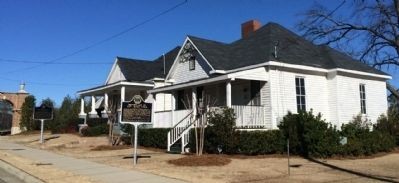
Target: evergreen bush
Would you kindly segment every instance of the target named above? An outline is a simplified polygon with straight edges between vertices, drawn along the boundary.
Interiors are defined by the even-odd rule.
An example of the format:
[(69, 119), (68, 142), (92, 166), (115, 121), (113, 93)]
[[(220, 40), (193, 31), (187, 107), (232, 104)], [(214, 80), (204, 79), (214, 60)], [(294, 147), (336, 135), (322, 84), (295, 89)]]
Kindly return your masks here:
[(380, 126), (375, 129), (376, 130), (371, 131), (371, 124), (365, 117), (364, 119), (361, 115), (357, 115), (352, 121), (347, 124), (343, 124), (341, 128), (341, 134), (343, 137), (347, 137), (348, 141), (347, 144), (343, 145), (340, 152), (341, 155), (357, 156), (364, 155), (371, 155), (380, 152), (387, 152), (391, 150), (395, 147), (395, 138), (387, 132), (383, 130), (381, 123), (385, 123), (380, 121), (376, 126)]
[[(138, 131), (138, 145), (146, 147), (151, 147), (155, 148), (166, 149), (167, 147), (167, 135), (170, 129), (171, 128), (139, 128)], [(132, 134), (132, 130), (131, 125), (124, 125), (122, 128), (124, 132), (125, 132), (129, 135), (122, 137), (122, 140), (124, 144), (131, 144), (132, 140), (131, 136)]]
[(302, 110), (297, 114), (293, 114), (290, 112), (284, 117), (282, 122), (280, 123), (279, 128), (283, 134), (285, 139), (289, 139), (290, 148), (290, 152), (294, 154), (299, 154), (304, 156), (321, 157), (326, 157), (331, 156), (337, 153), (339, 149), (340, 135), (336, 128), (322, 119), (322, 115), (320, 113), (315, 116), (312, 110), (308, 112)]

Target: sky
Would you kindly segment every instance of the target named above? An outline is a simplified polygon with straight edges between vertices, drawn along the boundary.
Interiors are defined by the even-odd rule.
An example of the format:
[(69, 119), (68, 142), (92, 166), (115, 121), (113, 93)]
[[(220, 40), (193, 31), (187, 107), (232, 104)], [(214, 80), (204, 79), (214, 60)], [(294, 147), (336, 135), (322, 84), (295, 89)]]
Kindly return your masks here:
[[(7, 92), (17, 92), (20, 82), (25, 82), (27, 91), (35, 96), (38, 102), (48, 97), (54, 100), (59, 107), (65, 95), (76, 96), (77, 91), (104, 84), (116, 56), (153, 60), (174, 47), (182, 44), (186, 36), (190, 35), (229, 43), (240, 38), (241, 34), (240, 26), (243, 22), (253, 19), (259, 20), (263, 25), (269, 22), (276, 22), (297, 33), (296, 24), (302, 19), (301, 14), (317, 2), (333, 9), (339, 5), (342, 1), (304, 0), (277, 1), (269, 0), (190, 0), (169, 12), (135, 28), (120, 36), (75, 54), (53, 62), (58, 64), (41, 64), (25, 62), (47, 62), (68, 55), (138, 24), (184, 1), (185, 0), (124, 0), (34, 0), (17, 1), (13, 0), (0, 0), (0, 91)], [(386, 71), (393, 76), (392, 84), (399, 87), (398, 72), (396, 68)]]

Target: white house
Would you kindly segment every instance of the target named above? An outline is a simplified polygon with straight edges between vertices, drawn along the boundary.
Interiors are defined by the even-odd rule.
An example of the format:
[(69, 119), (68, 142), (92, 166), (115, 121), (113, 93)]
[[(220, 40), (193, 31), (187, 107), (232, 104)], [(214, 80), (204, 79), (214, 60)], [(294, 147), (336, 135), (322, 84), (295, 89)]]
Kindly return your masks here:
[[(380, 115), (386, 113), (387, 107), (386, 80), (391, 79), (389, 75), (355, 60), (350, 57), (327, 46), (321, 45), (315, 45), (280, 25), (275, 23), (268, 23), (262, 27), (258, 21), (252, 20), (242, 24), (242, 38), (230, 43), (224, 43), (192, 36), (188, 36), (178, 51), (173, 52), (174, 58), (166, 62), (165, 77), (158, 66), (152, 77), (140, 78), (135, 78), (138, 71), (123, 68), (138, 61), (125, 60), (126, 64), (120, 64), (120, 57), (116, 61), (104, 86), (79, 92), (82, 96), (96, 94), (100, 91), (115, 91), (122, 94), (121, 100), (125, 99), (124, 94), (129, 96), (136, 91), (143, 91), (142, 95), (146, 96), (145, 91), (152, 96), (150, 101), (155, 103), (154, 119), (153, 127), (172, 127), (168, 140), (169, 146), (180, 139), (184, 142), (182, 148), (186, 143), (188, 130), (192, 124), (188, 116), (197, 112), (186, 105), (208, 101), (211, 107), (226, 106), (234, 109), (236, 116), (236, 124), (237, 128), (254, 129), (276, 129), (281, 119), (289, 111), (295, 113), (301, 110), (312, 110), (316, 113), (321, 113), (325, 119), (338, 127), (343, 123), (347, 123), (355, 116), (360, 114), (375, 122)], [(124, 91), (123, 87), (129, 87), (129, 93)], [(153, 65), (161, 63), (158, 58)]]
[[(132, 59), (120, 57), (117, 57), (105, 81), (104, 85), (99, 86), (79, 91), (78, 92), (81, 98), (81, 110), (79, 116), (85, 119), (87, 115), (84, 110), (85, 97), (89, 97), (91, 101), (91, 110), (88, 114), (88, 117), (95, 118), (99, 117), (98, 113), (101, 112), (101, 117), (107, 117), (107, 111), (111, 110), (112, 105), (116, 105), (118, 109), (121, 101), (131, 100), (134, 95), (140, 95), (148, 102), (153, 102), (152, 97), (147, 94), (147, 91), (156, 87), (160, 87), (166, 84), (164, 80), (165, 76), (168, 72), (180, 48), (181, 47), (176, 47), (167, 53), (154, 60), (146, 60)], [(156, 111), (160, 111), (171, 110), (171, 106), (170, 102), (171, 94), (166, 94), (158, 93), (158, 105), (154, 105)], [(159, 126), (155, 121), (153, 127), (169, 127), (167, 126)]]

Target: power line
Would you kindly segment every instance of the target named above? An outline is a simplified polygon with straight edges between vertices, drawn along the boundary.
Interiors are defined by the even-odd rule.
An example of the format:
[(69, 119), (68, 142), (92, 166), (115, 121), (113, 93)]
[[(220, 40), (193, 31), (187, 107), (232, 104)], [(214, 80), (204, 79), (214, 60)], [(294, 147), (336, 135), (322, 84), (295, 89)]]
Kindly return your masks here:
[(163, 11), (139, 23), (120, 32), (101, 40), (87, 46), (79, 49), (75, 51), (59, 57), (34, 66), (26, 67), (27, 68), (18, 69), (3, 73), (1, 74), (8, 74), (17, 72), (21, 71), (30, 70), (38, 67), (45, 64), (50, 64), (64, 59), (75, 55), (88, 50), (94, 47), (102, 44), (116, 38), (129, 32), (156, 19), (157, 18), (162, 16), (185, 4), (189, 0), (184, 0), (183, 2), (179, 3), (174, 6)]
[(22, 60), (6, 59), (0, 58), (0, 62), (11, 63), (29, 64), (49, 64), (66, 65), (110, 65), (114, 63), (109, 62), (55, 62), (51, 63), (38, 61)]
[[(101, 85), (97, 83), (75, 84), (70, 84), (54, 83), (41, 82), (29, 81), (24, 81), (24, 83), (33, 85), (50, 86), (65, 86), (63, 87), (68, 86), (68, 87), (75, 86), (79, 86), (96, 85)], [(12, 79), (0, 76), (0, 79), (6, 80), (14, 82), (23, 82), (20, 80)]]
[[(343, 0), (337, 7), (327, 14), (327, 16), (323, 17), (318, 24), (320, 24), (326, 20), (328, 16), (329, 17), (333, 15), (333, 14), (345, 4), (346, 0)], [(309, 24), (313, 24), (317, 22), (317, 20), (318, 22), (320, 17), (317, 17), (317, 18), (310, 22)]]

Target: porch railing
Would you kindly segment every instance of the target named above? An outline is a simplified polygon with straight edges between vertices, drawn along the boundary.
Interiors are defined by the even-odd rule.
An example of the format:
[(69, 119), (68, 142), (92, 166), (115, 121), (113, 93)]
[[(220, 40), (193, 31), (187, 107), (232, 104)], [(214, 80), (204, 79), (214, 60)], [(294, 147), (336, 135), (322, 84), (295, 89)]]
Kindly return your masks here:
[(265, 126), (264, 112), (264, 108), (263, 106), (259, 106), (239, 105), (232, 105), (232, 107), (236, 115), (236, 127), (243, 128), (264, 128)]
[(182, 110), (176, 110), (172, 113), (174, 113), (173, 116), (173, 125), (175, 125), (179, 122), (180, 122), (181, 119), (185, 118), (188, 114), (192, 112), (192, 110), (190, 109), (184, 109)]
[(179, 122), (174, 125), (168, 133), (167, 137), (167, 141), (168, 145), (167, 146), (167, 151), (170, 151), (170, 147), (180, 139), (181, 139), (182, 142), (181, 147), (182, 151), (180, 152), (184, 153), (184, 147), (188, 144), (189, 140), (189, 135), (188, 130), (190, 129), (194, 122), (194, 120), (192, 117), (192, 111), (189, 111)]

